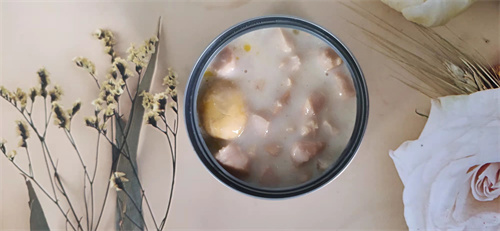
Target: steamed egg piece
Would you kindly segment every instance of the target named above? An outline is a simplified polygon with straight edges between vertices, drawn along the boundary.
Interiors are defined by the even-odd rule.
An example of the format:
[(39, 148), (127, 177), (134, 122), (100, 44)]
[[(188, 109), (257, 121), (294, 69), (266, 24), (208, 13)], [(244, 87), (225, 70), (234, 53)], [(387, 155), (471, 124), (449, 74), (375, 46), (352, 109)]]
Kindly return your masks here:
[(208, 134), (214, 137), (228, 140), (236, 138), (242, 133), (247, 121), (247, 116), (246, 107), (243, 94), (239, 88), (235, 84), (230, 81), (223, 80), (213, 81), (201, 97), (201, 101), (200, 110), (202, 126)]

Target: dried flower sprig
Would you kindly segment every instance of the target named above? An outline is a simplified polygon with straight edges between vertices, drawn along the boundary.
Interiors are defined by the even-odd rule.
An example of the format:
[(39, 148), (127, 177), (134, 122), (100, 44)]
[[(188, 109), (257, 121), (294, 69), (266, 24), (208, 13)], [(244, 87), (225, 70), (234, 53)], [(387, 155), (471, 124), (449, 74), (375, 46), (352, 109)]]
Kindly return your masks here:
[(100, 88), (99, 82), (97, 76), (96, 69), (94, 63), (88, 59), (80, 56), (78, 57), (73, 58), (73, 61), (77, 66), (82, 68), (91, 75), (94, 80), (99, 88)]
[[(44, 67), (37, 71), (39, 85), (31, 88), (26, 92), (19, 88), (13, 93), (2, 86), (0, 88), (0, 96), (8, 102), (19, 112), (23, 119), (16, 121), (16, 132), (21, 138), (17, 146), (25, 149), (28, 161), (28, 171), (26, 171), (13, 160), (19, 152), (14, 149), (8, 151), (3, 140), (0, 149), (3, 153), (26, 179), (26, 180), (35, 184), (48, 199), (55, 204), (73, 230), (84, 230), (82, 225), (66, 190), (67, 185), (61, 181), (55, 162), (48, 145), (46, 141), (47, 135), (47, 128), (53, 113), (55, 123), (64, 128), (79, 157), (81, 158), (69, 130), (69, 121), (68, 114), (75, 115), (81, 107), (81, 103), (78, 102), (69, 110), (65, 112), (58, 102), (61, 98), (62, 94), (62, 88), (56, 85), (49, 91), (51, 81), (48, 72)], [(45, 189), (35, 177), (32, 166), (30, 154), (28, 147), (28, 140), (30, 137), (30, 130), (41, 144), (46, 168), (49, 175), (51, 192)], [(45, 118), (44, 122), (42, 126), (36, 126), (32, 115), (33, 106), (37, 96), (43, 97), (44, 114)], [(29, 98), (31, 102), (31, 110), (26, 110), (28, 100)], [(64, 209), (61, 203), (64, 199), (65, 206), (69, 206), (69, 212)], [(52, 110), (47, 106), (47, 102), (52, 103)], [(29, 186), (30, 195), (36, 195)], [(39, 213), (43, 211), (32, 211), (32, 213)], [(70, 220), (69, 216), (73, 216), (74, 221)], [(55, 192), (57, 187), (59, 193)], [(85, 170), (87, 177), (89, 175)], [(44, 227), (41, 229), (48, 229)]]
[(49, 94), (51, 103), (53, 102), (60, 101), (62, 94), (63, 96), (63, 91), (61, 87), (59, 85), (55, 85), (53, 89), (48, 92)]
[[(117, 57), (113, 63), (113, 71), (115, 74), (117, 70), (118, 72), (122, 76), (122, 80), (126, 81), (129, 78), (134, 76), (134, 73), (128, 69), (128, 65), (127, 61), (121, 58)], [(116, 78), (116, 75), (113, 77)]]
[(94, 63), (88, 59), (84, 57), (78, 56), (80, 57), (75, 57), (73, 60), (77, 66), (82, 68), (88, 72), (89, 74), (94, 75), (96, 74), (96, 71)]
[[(135, 103), (140, 96), (138, 92), (131, 94), (126, 81), (136, 75), (129, 68), (129, 62), (119, 57), (114, 50), (115, 38), (111, 31), (99, 29), (93, 35), (104, 43), (105, 52), (111, 56), (111, 66), (105, 80), (100, 84), (97, 78), (97, 71), (94, 64), (89, 59), (82, 57), (73, 58), (73, 62), (92, 76), (96, 82), (99, 89), (99, 96), (92, 103), (95, 114), (84, 119), (86, 125), (97, 130), (97, 140), (96, 161), (99, 151), (99, 141), (102, 136), (113, 146), (113, 156), (117, 152), (121, 158), (129, 162), (133, 171), (118, 171), (114, 161), (110, 174), (110, 187), (107, 187), (102, 206), (97, 215), (97, 222), (94, 224), (94, 184), (97, 168), (97, 160), (92, 175), (89, 171), (83, 160), (71, 131), (71, 122), (82, 107), (82, 103), (79, 99), (66, 111), (60, 102), (63, 96), (63, 90), (59, 85), (51, 86), (50, 74), (44, 67), (37, 71), (39, 85), (31, 88), (27, 92), (19, 88), (12, 92), (0, 85), (0, 96), (14, 106), (22, 115), (24, 120), (16, 122), (16, 129), (21, 139), (18, 146), (25, 149), (28, 157), (29, 172), (25, 171), (14, 160), (18, 150), (8, 150), (3, 139), (0, 143), (0, 149), (4, 154), (27, 180), (34, 183), (57, 207), (66, 220), (67, 225), (74, 230), (97, 230), (104, 210), (109, 188), (113, 187), (127, 195), (130, 201), (123, 204), (131, 203), (140, 215), (141, 222), (128, 216), (131, 211), (125, 207), (119, 223), (123, 224), (129, 221), (122, 219), (127, 216), (137, 228), (147, 227), (142, 208), (143, 202), (147, 207), (157, 230), (163, 230), (170, 206), (172, 190), (170, 196), (167, 211), (161, 223), (157, 223), (144, 189), (141, 184), (136, 169), (136, 163), (132, 158), (130, 148), (127, 136), (131, 129), (129, 123), (122, 127), (124, 115), (120, 115), (121, 97), (126, 90), (134, 108)], [(84, 194), (85, 215), (81, 216), (75, 209), (69, 195), (66, 190), (67, 182), (62, 182), (55, 163), (46, 140), (47, 128), (52, 118), (54, 122), (64, 133), (73, 147), (84, 172), (83, 190)], [(147, 84), (152, 79), (154, 67), (147, 64), (152, 60), (156, 60), (156, 52), (159, 41), (158, 37), (160, 34), (158, 30), (157, 36), (149, 38), (139, 48), (131, 47), (129, 51), (129, 61), (135, 65), (135, 70), (139, 77), (138, 88), (142, 76)], [(49, 175), (51, 192), (45, 189), (33, 175), (28, 145), (31, 130), (41, 144), (45, 162)], [(166, 113), (169, 105), (174, 109), (176, 116), (173, 127), (167, 126), (175, 137), (177, 133), (178, 122), (177, 107), (177, 90), (170, 86), (165, 91), (151, 96), (153, 107), (149, 113), (154, 112), (166, 122)], [(32, 116), (33, 105), (39, 95), (43, 98), (42, 102), (45, 107), (45, 120), (41, 128), (34, 124)], [(129, 188), (138, 181), (140, 197), (135, 196), (135, 188)], [(172, 144), (169, 138), (169, 146), (175, 153), (176, 141)], [(29, 98), (32, 109), (26, 110)], [(111, 125), (112, 132), (107, 132), (109, 121)], [(130, 122), (134, 114), (133, 109), (129, 115)], [(125, 174), (131, 177), (130, 184), (125, 183), (129, 181)], [(133, 134), (137, 134), (138, 129), (133, 129)], [(174, 164), (176, 154), (172, 152)], [(66, 205), (70, 210), (63, 209)], [(170, 82), (176, 78), (170, 77)], [(175, 163), (173, 171), (175, 176)], [(37, 212), (32, 209), (32, 214)], [(143, 87), (139, 89), (150, 89)], [(117, 199), (124, 202), (122, 198)]]
[[(177, 74), (171, 69), (173, 68), (168, 68), (168, 75), (164, 77), (163, 86), (167, 87), (164, 92), (157, 93), (153, 95), (152, 93), (146, 92), (141, 93), (143, 100), (142, 104), (146, 112), (144, 116), (144, 121), (148, 124), (153, 125), (155, 128), (157, 124), (156, 122), (160, 119), (166, 120), (165, 112), (167, 105), (176, 113), (177, 113), (178, 100), (177, 95)], [(172, 102), (168, 103), (169, 99)]]
[(111, 185), (114, 188), (118, 191), (120, 191), (124, 189), (124, 184), (122, 183), (130, 181), (125, 177), (126, 174), (122, 172), (114, 172), (111, 177), (110, 179)]
[(67, 111), (69, 112), (67, 112), (70, 118), (70, 120), (80, 111), (82, 104), (83, 103), (79, 100), (78, 100), (74, 103), (73, 104), (72, 108)]
[(149, 62), (149, 59), (148, 59), (151, 54), (156, 52), (156, 45), (159, 41), (158, 37), (154, 36), (149, 39), (145, 40), (143, 44), (139, 47), (136, 48), (134, 44), (133, 44), (128, 48), (127, 53), (128, 55), (127, 60), (133, 62), (136, 66), (136, 72), (140, 74), (145, 67), (146, 67), (148, 62)]
[(34, 103), (35, 102), (35, 98), (40, 95), (40, 91), (35, 87), (33, 87), (29, 89), (29, 97), (32, 103)]
[(49, 74), (45, 68), (43, 67), (40, 69), (39, 69), (37, 73), (39, 77), (39, 82), (41, 86), (40, 89), (40, 95), (45, 98), (47, 97), (47, 91), (46, 89), (47, 87), (50, 83), (50, 79)]
[(17, 88), (15, 93), (15, 97), (16, 101), (18, 101), (20, 105), (22, 111), (23, 110), (27, 107), (26, 106), (28, 97), (27, 95), (22, 89), (18, 88)]
[[(159, 93), (153, 94), (149, 92), (142, 92), (141, 95), (143, 99), (142, 105), (146, 112), (144, 115), (144, 122), (150, 125), (160, 131), (166, 136), (171, 154), (172, 164), (172, 179), (167, 209), (163, 218), (159, 225), (159, 231), (164, 228), (170, 209), (175, 182), (176, 168), (176, 156), (177, 144), (178, 124), (179, 114), (178, 116), (177, 75), (171, 68), (168, 68), (168, 73), (163, 80), (163, 86), (165, 86), (165, 91)], [(173, 125), (169, 125), (169, 116), (172, 112), (174, 114)], [(162, 125), (158, 125), (158, 121), (162, 121)]]
[(13, 161), (14, 161), (15, 156), (17, 155), (17, 151), (16, 150), (12, 150), (6, 155), (8, 159), (8, 160)]
[(69, 116), (62, 106), (57, 102), (53, 102), (52, 104), (52, 108), (54, 113), (54, 124), (59, 126), (61, 128), (65, 129), (69, 129), (70, 120)]
[(102, 41), (104, 45), (104, 51), (111, 56), (113, 62), (116, 56), (116, 54), (113, 47), (116, 43), (114, 36), (114, 35), (112, 32), (112, 31), (104, 29), (97, 29), (93, 34), (94, 37)]
[(0, 86), (0, 96), (6, 100), (11, 103), (15, 103), (15, 98), (16, 100), (15, 94), (10, 91), (3, 86)]
[(21, 139), (19, 143), (19, 147), (27, 147), (27, 143), (26, 142), (30, 135), (29, 129), (25, 121), (17, 120), (16, 123), (16, 131), (19, 137), (20, 135)]

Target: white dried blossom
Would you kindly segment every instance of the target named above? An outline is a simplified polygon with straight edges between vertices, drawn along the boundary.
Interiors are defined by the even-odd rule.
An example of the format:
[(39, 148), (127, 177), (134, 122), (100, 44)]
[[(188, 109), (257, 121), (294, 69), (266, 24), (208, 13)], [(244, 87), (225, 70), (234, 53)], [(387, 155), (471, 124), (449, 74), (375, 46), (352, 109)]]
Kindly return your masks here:
[(115, 103), (111, 104), (110, 104), (107, 106), (105, 111), (104, 114), (106, 117), (110, 117), (113, 116), (117, 107), (117, 104)]
[(51, 102), (59, 101), (60, 100), (62, 95), (63, 95), (63, 91), (61, 87), (60, 86), (56, 84), (53, 89), (49, 91), (49, 94), (51, 98)]
[(24, 110), (26, 108), (28, 96), (22, 89), (18, 88), (17, 88), (15, 93), (15, 97), (16, 101), (18, 101), (21, 107), (21, 110)]
[(60, 127), (61, 128), (68, 130), (69, 128), (70, 123), (70, 119), (67, 112), (64, 109), (58, 102), (53, 102), (52, 105), (52, 107), (54, 115), (54, 123)]
[(75, 57), (73, 60), (78, 67), (81, 67), (92, 75), (95, 75), (95, 67), (94, 63), (87, 59), (88, 58), (83, 57), (79, 56), (81, 57)]
[(12, 161), (13, 161), (16, 155), (17, 155), (17, 151), (16, 150), (12, 150), (10, 151), (9, 151), (7, 155), (6, 155), (9, 160)]
[(86, 126), (88, 126), (94, 128), (99, 129), (99, 119), (95, 116), (91, 116), (89, 117), (85, 117), (84, 119)]
[(33, 103), (35, 100), (36, 96), (40, 95), (40, 90), (34, 87), (32, 88), (30, 88), (28, 93), (29, 95), (29, 97)]
[(157, 126), (157, 121), (158, 121), (160, 117), (159, 117), (158, 113), (152, 110), (148, 111), (144, 114), (144, 120), (146, 124), (149, 124), (155, 127)]
[(111, 177), (110, 179), (111, 187), (115, 188), (117, 190), (115, 191), (120, 191), (124, 189), (124, 187), (123, 183), (130, 181), (125, 177), (126, 174), (122, 172), (114, 172)]
[(68, 113), (70, 117), (70, 119), (75, 116), (75, 115), (81, 108), (81, 104), (82, 106), (81, 100), (78, 100), (74, 103), (73, 104), (72, 108), (68, 110)]
[(30, 136), (30, 134), (28, 126), (24, 121), (17, 120), (16, 123), (16, 131), (17, 135), (21, 137), (21, 139), (19, 143), (19, 147), (27, 147), (27, 145), (26, 141)]
[(103, 107), (101, 106), (105, 103), (104, 102), (101, 98), (97, 98), (99, 99), (95, 99), (94, 102), (93, 100), (91, 104), (96, 108), (94, 109), (96, 113), (100, 113), (98, 112), (102, 111)]

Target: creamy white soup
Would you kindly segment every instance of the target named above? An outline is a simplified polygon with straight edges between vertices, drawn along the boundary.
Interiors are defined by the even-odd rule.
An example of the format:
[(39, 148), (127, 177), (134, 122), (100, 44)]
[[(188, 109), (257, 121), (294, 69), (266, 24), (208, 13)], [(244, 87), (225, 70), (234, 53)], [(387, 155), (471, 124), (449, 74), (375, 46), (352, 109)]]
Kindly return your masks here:
[(316, 178), (333, 164), (344, 150), (352, 133), (356, 114), (356, 95), (350, 74), (343, 61), (333, 49), (320, 39), (306, 32), (285, 28), (266, 28), (247, 33), (235, 39), (217, 54), (207, 69), (203, 78), (198, 98), (198, 113), (205, 141), (217, 161), (230, 173), (242, 180), (256, 186), (274, 188), (294, 186)]

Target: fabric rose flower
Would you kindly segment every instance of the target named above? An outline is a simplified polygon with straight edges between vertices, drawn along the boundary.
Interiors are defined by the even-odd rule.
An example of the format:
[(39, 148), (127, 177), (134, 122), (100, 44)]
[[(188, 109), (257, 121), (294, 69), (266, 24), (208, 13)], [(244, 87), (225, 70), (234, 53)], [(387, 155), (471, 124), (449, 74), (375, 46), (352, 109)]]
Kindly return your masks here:
[(405, 142), (396, 150), (390, 153), (404, 186), (403, 198), (405, 219), (410, 230), (500, 230), (500, 89), (480, 91), (470, 95), (444, 97), (432, 101), (430, 116), (418, 140)]
[(382, 2), (401, 13), (408, 20), (417, 23), (426, 27), (432, 27), (446, 24), (451, 19), (465, 10), (477, 0), (382, 0)]

